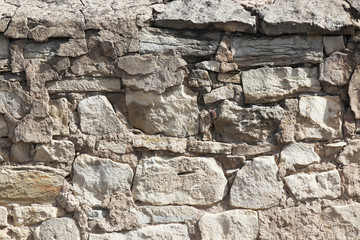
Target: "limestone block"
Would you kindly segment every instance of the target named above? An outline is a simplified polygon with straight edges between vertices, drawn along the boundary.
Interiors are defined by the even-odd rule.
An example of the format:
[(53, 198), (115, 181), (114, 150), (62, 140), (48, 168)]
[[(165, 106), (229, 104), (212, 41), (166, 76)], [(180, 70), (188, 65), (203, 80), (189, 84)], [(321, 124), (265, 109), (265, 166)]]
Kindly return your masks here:
[(206, 70), (215, 72), (219, 72), (220, 70), (220, 62), (212, 60), (208, 61), (203, 61), (196, 64), (195, 63), (195, 67)]
[(9, 56), (9, 40), (6, 38), (1, 34), (0, 35), (0, 59), (7, 59)]
[(332, 53), (337, 51), (341, 51), (345, 50), (344, 37), (345, 36), (341, 35), (339, 36), (324, 36), (323, 39), (325, 50), (325, 51), (327, 55), (331, 55)]
[(0, 15), (0, 32), (4, 32), (6, 29), (7, 28), (12, 16), (13, 16), (15, 12), (17, 7), (16, 6), (11, 4), (4, 1), (1, 2)]
[(225, 86), (218, 88), (217, 88), (213, 90), (209, 93), (203, 95), (204, 103), (207, 104), (212, 103), (223, 100), (227, 100), (234, 99), (235, 95), (234, 86), (230, 85), (225, 85)]
[(4, 137), (8, 135), (8, 133), (9, 133), (7, 124), (4, 118), (4, 115), (0, 115), (0, 137)]
[(344, 187), (347, 194), (349, 196), (352, 198), (357, 198), (357, 200), (360, 196), (360, 165), (352, 163), (344, 167), (343, 172), (342, 170), (343, 176)]
[[(0, 209), (0, 226), (2, 227), (6, 227), (8, 223), (7, 220), (8, 216), (8, 212), (6, 207), (1, 206)], [(0, 236), (1, 238), (1, 234)]]
[(319, 155), (315, 152), (315, 145), (313, 144), (301, 143), (291, 143), (289, 144), (283, 148), (280, 154), (280, 166), (286, 169), (288, 169), (294, 167), (304, 167), (311, 164), (315, 163), (319, 163), (321, 159)]
[(86, 39), (69, 39), (66, 43), (62, 43), (59, 47), (56, 53), (56, 55), (66, 57), (66, 56), (73, 57), (77, 57), (85, 54), (88, 52), (88, 48)]
[(348, 94), (349, 94), (351, 110), (354, 112), (355, 116), (356, 119), (360, 119), (360, 106), (359, 108), (360, 103), (359, 99), (360, 91), (360, 67), (356, 67), (353, 73), (350, 81), (349, 86)]
[(34, 240), (56, 239), (79, 240), (80, 240), (80, 233), (75, 221), (73, 219), (63, 217), (65, 218), (56, 218), (50, 219), (44, 222), (38, 227), (35, 230), (33, 234)]
[(60, 40), (56, 39), (58, 40), (53, 40), (42, 43), (35, 42), (30, 40), (26, 42), (26, 44), (23, 49), (23, 55), (25, 59), (39, 59), (48, 60), (54, 56), (56, 55), (56, 53), (62, 44), (66, 42), (65, 40)]
[(189, 141), (188, 146), (188, 151), (197, 153), (216, 154), (231, 154), (232, 150), (232, 144), (223, 143), (206, 141)]
[(37, 145), (33, 159), (35, 161), (53, 162), (62, 163), (66, 163), (70, 164), (74, 161), (75, 157), (75, 148), (74, 144), (70, 141), (64, 140), (52, 140), (50, 143), (46, 144)]
[(45, 85), (49, 93), (70, 92), (95, 92), (99, 91), (100, 92), (119, 92), (121, 88), (121, 82), (119, 79), (105, 78), (85, 79), (66, 79), (59, 81), (51, 81), (46, 83)]
[(58, 99), (54, 99), (50, 100), (49, 113), (52, 119), (53, 123), (53, 135), (57, 136), (61, 135), (63, 136), (67, 136), (70, 134), (69, 129), (69, 112), (70, 112), (69, 108), (69, 104), (66, 98), (62, 98)]
[(119, 142), (113, 142), (103, 141), (99, 141), (98, 145), (97, 146), (97, 150), (101, 152), (104, 151), (109, 151), (118, 154), (122, 154), (126, 153), (127, 145), (123, 143)]
[(241, 80), (240, 74), (238, 73), (219, 73), (217, 79), (220, 82), (229, 83), (240, 84)]
[(160, 224), (179, 223), (183, 223), (189, 220), (196, 219), (200, 215), (201, 211), (193, 207), (187, 206), (160, 206), (162, 207), (154, 206), (141, 206), (137, 208), (139, 214), (140, 221), (144, 224)]
[(263, 154), (274, 151), (278, 150), (279, 146), (271, 144), (252, 145), (244, 144), (236, 144), (238, 145), (234, 145), (233, 149), (232, 154), (236, 155), (247, 156), (253, 156)]
[(19, 163), (28, 162), (32, 161), (33, 144), (32, 146), (32, 144), (19, 142), (19, 143), (13, 143), (10, 149), (10, 160)]
[(354, 140), (350, 140), (346, 146), (344, 147), (342, 151), (335, 160), (335, 161), (344, 165), (347, 165), (351, 163), (356, 163), (360, 164), (360, 140), (358, 139), (352, 139)]
[(353, 67), (355, 66), (352, 56), (346, 53), (334, 52), (330, 56), (326, 58), (324, 63), (320, 66), (320, 81), (321, 81), (334, 86), (342, 86), (348, 84), (353, 71)]
[(196, 69), (192, 70), (188, 79), (189, 88), (190, 87), (202, 87), (211, 86), (212, 84), (208, 71), (201, 69)]
[(17, 125), (15, 129), (15, 142), (34, 143), (47, 143), (51, 141), (53, 133), (53, 124), (52, 120), (50, 116), (38, 117), (34, 112), (25, 116)]
[(137, 148), (145, 148), (149, 150), (156, 151), (169, 151), (179, 153), (185, 153), (187, 144), (187, 140), (185, 139), (158, 136), (144, 135), (134, 135), (133, 142), (133, 146)]
[(14, 226), (31, 225), (36, 224), (42, 222), (51, 218), (55, 218), (64, 216), (66, 212), (62, 209), (55, 207), (43, 205), (34, 205), (30, 206), (17, 206), (12, 209), (11, 214), (14, 220)]

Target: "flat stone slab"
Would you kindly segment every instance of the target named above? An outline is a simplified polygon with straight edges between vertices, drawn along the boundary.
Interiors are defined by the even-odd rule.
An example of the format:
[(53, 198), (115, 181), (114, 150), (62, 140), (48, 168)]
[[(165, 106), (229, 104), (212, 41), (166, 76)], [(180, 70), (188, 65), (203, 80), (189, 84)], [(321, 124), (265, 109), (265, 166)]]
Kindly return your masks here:
[(121, 79), (105, 79), (97, 78), (95, 79), (67, 79), (58, 81), (54, 81), (46, 82), (45, 86), (50, 94), (56, 93), (67, 92), (119, 92), (121, 89)]
[(321, 159), (319, 155), (315, 152), (315, 145), (313, 144), (301, 143), (302, 142), (298, 143), (294, 142), (296, 143), (291, 143), (285, 146), (282, 150), (280, 154), (280, 166), (286, 169), (288, 169), (294, 167), (304, 167), (313, 163), (319, 163)]

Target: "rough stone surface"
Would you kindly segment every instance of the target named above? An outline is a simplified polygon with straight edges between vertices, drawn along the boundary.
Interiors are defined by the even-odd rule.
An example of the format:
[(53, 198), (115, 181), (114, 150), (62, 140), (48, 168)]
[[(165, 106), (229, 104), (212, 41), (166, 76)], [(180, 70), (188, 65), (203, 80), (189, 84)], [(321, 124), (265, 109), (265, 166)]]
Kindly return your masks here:
[(20, 206), (14, 207), (11, 212), (11, 216), (13, 217), (15, 226), (30, 225), (36, 224), (42, 222), (51, 218), (55, 218), (64, 216), (66, 212), (62, 209), (55, 207), (43, 205), (33, 205), (31, 206), (23, 206), (25, 207)]
[(215, 72), (219, 72), (220, 70), (220, 62), (212, 60), (210, 61), (205, 61), (195, 64), (196, 67), (199, 68), (206, 70)]
[(7, 209), (6, 207), (2, 207), (1, 205), (0, 210), (0, 226), (2, 227), (6, 227), (8, 225), (7, 220), (8, 214)]
[(188, 147), (188, 151), (198, 153), (220, 154), (231, 154), (232, 148), (233, 145), (231, 144), (222, 143), (205, 141), (189, 141)]
[(291, 35), (287, 36), (273, 37), (235, 36), (230, 38), (233, 53), (235, 62), (241, 67), (272, 65), (289, 65), (303, 63), (311, 63), (315, 64), (323, 61), (323, 42), (321, 36), (312, 36)]
[(103, 200), (105, 195), (114, 191), (126, 192), (130, 189), (133, 176), (133, 171), (128, 165), (114, 162), (109, 159), (98, 158), (83, 154), (76, 158), (73, 167), (74, 171), (73, 182), (75, 196), (79, 199), (81, 203), (91, 206), (101, 206)]
[(360, 103), (359, 99), (360, 91), (359, 92), (360, 86), (360, 67), (356, 67), (353, 73), (350, 81), (349, 86), (348, 94), (349, 94), (351, 110), (354, 112), (355, 116), (356, 119), (360, 119), (360, 109), (359, 105)]
[(230, 205), (234, 207), (257, 209), (269, 208), (279, 203), (282, 196), (282, 190), (283, 186), (282, 181), (277, 179), (278, 168), (276, 164), (274, 156), (265, 156), (254, 158), (251, 162), (246, 163), (244, 167), (237, 172), (234, 182), (230, 191)]
[(28, 162), (32, 161), (32, 154), (31, 154), (33, 146), (31, 144), (19, 142), (19, 143), (12, 144), (11, 148), (10, 149), (10, 160), (16, 162), (21, 163)]
[(263, 154), (270, 152), (275, 151), (279, 148), (277, 145), (270, 144), (254, 145), (242, 144), (238, 144), (233, 147), (233, 149), (232, 154), (236, 155), (249, 156), (253, 156)]
[(133, 141), (133, 145), (134, 147), (143, 148), (154, 151), (160, 151), (158, 150), (169, 151), (179, 153), (183, 153), (186, 151), (187, 141), (184, 139), (157, 136), (141, 135), (135, 135)]
[(184, 86), (171, 88), (162, 95), (161, 96), (155, 93), (145, 93), (141, 91), (136, 91), (126, 90), (126, 103), (129, 114), (129, 122), (135, 127), (139, 128), (145, 132), (150, 134), (163, 133), (169, 136), (184, 137), (197, 134), (199, 130), (198, 116), (199, 112), (197, 105), (197, 94)]
[(227, 188), (227, 181), (219, 164), (213, 158), (195, 157), (179, 157), (167, 159), (156, 157), (141, 159), (137, 168), (133, 188), (134, 199), (155, 205), (179, 204), (194, 205), (208, 205), (220, 201), (225, 196)]
[(212, 84), (208, 71), (201, 69), (195, 69), (193, 70), (192, 70), (188, 80), (189, 87), (202, 87), (211, 86)]
[(341, 193), (341, 181), (340, 176), (337, 170), (332, 170), (327, 172), (313, 173), (299, 173), (292, 175), (284, 177), (284, 181), (296, 198), (301, 201), (308, 199), (315, 198), (323, 198), (334, 199), (340, 197)]
[(15, 132), (15, 142), (36, 143), (47, 143), (51, 141), (53, 133), (53, 125), (52, 120), (49, 116), (41, 117), (35, 116), (35, 114), (29, 114), (21, 120), (16, 127)]
[(83, 133), (94, 135), (101, 135), (106, 134), (112, 132), (121, 132), (123, 129), (122, 124), (116, 115), (111, 104), (105, 96), (93, 96), (80, 101), (78, 108), (80, 119), (80, 126)]
[(299, 117), (297, 123), (296, 139), (299, 140), (307, 139), (318, 140), (328, 140), (333, 139), (342, 138), (342, 120), (341, 118), (343, 110), (343, 107), (339, 97), (331, 96), (305, 96), (300, 98), (299, 105)]
[(67, 79), (59, 81), (52, 81), (46, 83), (46, 87), (49, 93), (68, 92), (94, 92), (98, 91), (107, 92), (119, 92), (121, 88), (121, 83), (119, 79), (102, 79), (96, 78), (94, 79), (77, 79), (73, 80), (71, 79)]
[(347, 165), (351, 163), (356, 163), (360, 164), (360, 158), (359, 160), (360, 154), (360, 141), (359, 139), (355, 139), (348, 142), (348, 143), (343, 149), (336, 159), (336, 162), (340, 163), (344, 165)]
[(33, 160), (35, 161), (56, 162), (63, 163), (67, 163), (71, 164), (75, 158), (75, 147), (73, 143), (69, 141), (63, 140), (52, 140), (50, 143), (46, 144), (38, 145), (35, 150), (35, 155), (34, 153)]
[(199, 227), (202, 239), (222, 239), (226, 240), (235, 239), (254, 240), (257, 239), (259, 229), (258, 226), (258, 217), (256, 211), (244, 210), (231, 210), (216, 214), (205, 213), (199, 221)]
[(329, 56), (331, 57), (326, 58), (324, 63), (320, 66), (320, 81), (321, 81), (334, 86), (342, 86), (348, 84), (353, 71), (354, 63), (351, 55), (344, 53), (339, 52), (335, 52)]
[(345, 50), (344, 38), (345, 37), (341, 35), (339, 36), (324, 36), (323, 39), (325, 51), (327, 55), (331, 55), (332, 53), (337, 51), (341, 51)]
[(140, 214), (140, 219), (143, 224), (158, 224), (179, 223), (183, 223), (190, 220), (199, 218), (201, 211), (193, 207), (187, 206), (160, 206), (162, 207), (154, 206), (141, 206), (137, 208), (137, 209)]
[(53, 218), (55, 219), (50, 219), (44, 222), (37, 228), (36, 229), (33, 235), (33, 236), (35, 240), (52, 239), (61, 239), (76, 240), (80, 240), (80, 233), (75, 221), (73, 219), (67, 218)]
[(343, 175), (343, 179), (345, 187), (345, 192), (346, 190), (347, 195), (353, 198), (359, 198), (360, 196), (360, 168), (359, 164), (352, 163), (344, 167), (343, 172), (342, 170)]
[(70, 134), (69, 127), (69, 104), (66, 98), (59, 98), (61, 99), (51, 100), (50, 102), (50, 106), (49, 113), (52, 119), (53, 123), (53, 135), (56, 136), (62, 135), (63, 136), (67, 136)]
[(236, 73), (235, 74), (233, 73), (219, 73), (218, 76), (217, 80), (220, 82), (229, 83), (239, 84), (241, 83), (241, 79), (240, 74)]
[(282, 150), (280, 154), (280, 166), (286, 169), (288, 169), (294, 167), (304, 167), (311, 164), (315, 163), (319, 163), (321, 159), (319, 155), (315, 152), (315, 147), (313, 144), (299, 143), (290, 143), (289, 145), (285, 146)]
[(119, 142), (115, 142), (99, 141), (98, 145), (97, 146), (97, 150), (101, 152), (102, 151), (110, 151), (114, 153), (121, 154), (127, 153), (126, 152), (127, 145), (123, 143)]
[(246, 103), (265, 103), (278, 101), (298, 94), (304, 92), (317, 92), (321, 89), (319, 80), (318, 79), (318, 68), (298, 68), (284, 67), (270, 68), (266, 67), (242, 72), (242, 80), (245, 99)]
[(227, 100), (234, 99), (235, 95), (234, 87), (231, 85), (228, 85), (218, 88), (215, 89), (209, 93), (203, 95), (205, 105), (206, 104), (212, 103), (223, 100)]

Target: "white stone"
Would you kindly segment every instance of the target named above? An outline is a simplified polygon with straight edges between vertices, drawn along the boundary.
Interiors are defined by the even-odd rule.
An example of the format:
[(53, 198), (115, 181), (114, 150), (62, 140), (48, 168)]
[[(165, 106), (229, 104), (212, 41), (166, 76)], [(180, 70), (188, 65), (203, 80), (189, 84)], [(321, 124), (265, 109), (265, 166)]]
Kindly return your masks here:
[(291, 175), (284, 177), (284, 181), (296, 198), (301, 201), (311, 198), (322, 198), (333, 199), (337, 198), (341, 196), (341, 182), (340, 175), (336, 169), (331, 171), (316, 173), (299, 173)]
[(318, 68), (302, 68), (280, 67), (271, 68), (267, 67), (242, 72), (242, 80), (245, 99), (246, 103), (265, 103), (278, 101), (298, 94), (304, 92), (317, 92), (321, 90), (320, 83), (318, 79)]
[(189, 220), (195, 219), (200, 216), (201, 211), (193, 207), (187, 206), (160, 206), (162, 207), (154, 206), (141, 206), (136, 209), (139, 213), (139, 217), (140, 221), (144, 224), (158, 224), (179, 223), (183, 223)]
[(321, 159), (319, 155), (315, 152), (315, 148), (314, 144), (300, 143), (291, 143), (289, 144), (283, 148), (280, 154), (280, 166), (286, 169), (288, 169), (294, 167), (304, 167), (313, 163), (319, 163)]
[(360, 140), (358, 139), (352, 139), (354, 140), (350, 140), (346, 146), (344, 147), (342, 151), (335, 160), (335, 161), (344, 165), (347, 165), (351, 163), (356, 163), (360, 164)]
[(122, 131), (123, 127), (120, 121), (117, 117), (115, 113), (111, 104), (105, 96), (92, 96), (94, 97), (89, 97), (79, 102), (78, 110), (80, 118), (80, 125), (82, 132), (92, 135), (101, 135), (109, 133), (118, 132)]
[(57, 239), (76, 240), (80, 240), (80, 233), (78, 228), (74, 220), (69, 218), (54, 218), (48, 220), (44, 222), (38, 227), (35, 230), (33, 234), (34, 240)]
[(208, 61), (203, 61), (196, 64), (194, 65), (198, 68), (199, 68), (210, 71), (216, 72), (220, 72), (220, 62), (212, 60)]
[(332, 53), (337, 51), (341, 51), (345, 50), (344, 38), (343, 35), (339, 35), (341, 36), (324, 36), (323, 39), (325, 50), (325, 51), (327, 55), (331, 55)]
[(198, 153), (217, 154), (231, 154), (233, 145), (231, 144), (217, 142), (203, 141), (189, 141), (188, 146), (188, 151)]
[(131, 187), (131, 183), (133, 178), (133, 172), (129, 165), (115, 162), (109, 159), (99, 158), (83, 154), (76, 158), (73, 167), (74, 172), (73, 179), (73, 185), (75, 196), (79, 199), (81, 203), (91, 206), (101, 206), (103, 200), (106, 194), (109, 194), (114, 191), (129, 191)]
[(217, 202), (223, 199), (226, 194), (227, 188), (227, 182), (220, 164), (212, 158), (198, 157), (181, 157), (169, 158), (152, 157), (140, 160), (138, 167), (137, 165), (136, 173), (132, 190), (136, 200), (155, 205), (166, 205), (170, 204), (187, 205), (209, 205)]
[(0, 206), (0, 227), (6, 227), (8, 223), (7, 221), (8, 215), (7, 208), (2, 206)]
[(33, 205), (31, 206), (17, 206), (12, 209), (11, 214), (14, 220), (14, 226), (31, 225), (36, 224), (42, 222), (51, 218), (55, 218), (64, 216), (66, 212), (62, 209), (56, 207), (48, 206), (37, 205)]
[(75, 157), (75, 148), (74, 144), (70, 141), (64, 140), (52, 140), (50, 143), (46, 144), (37, 145), (35, 154), (33, 158), (34, 161), (57, 162), (60, 163), (66, 163), (70, 164), (74, 161)]
[(158, 136), (144, 135), (134, 135), (133, 144), (134, 147), (139, 148), (145, 148), (149, 150), (156, 151), (169, 151), (179, 153), (183, 153), (186, 151), (187, 141), (186, 139), (167, 137)]
[(281, 200), (283, 185), (282, 181), (277, 179), (278, 169), (274, 156), (263, 156), (254, 158), (249, 164), (249, 162), (237, 172), (234, 182), (230, 191), (230, 205), (234, 207), (258, 209), (262, 209), (271, 207), (275, 205)]
[(51, 81), (46, 83), (46, 87), (50, 93), (69, 92), (95, 92), (99, 91), (104, 92), (119, 92), (121, 88), (121, 83), (120, 79), (101, 79), (98, 78), (94, 79), (67, 79), (56, 81)]
[(203, 95), (204, 103), (206, 104), (213, 103), (219, 101), (229, 99), (227, 100), (232, 99), (235, 97), (235, 93), (234, 88), (232, 85), (228, 85), (221, 87), (213, 90), (209, 93)]
[(247, 210), (230, 210), (221, 213), (213, 214), (209, 213), (205, 213), (199, 221), (199, 227), (202, 240), (214, 240), (216, 239), (231, 240), (239, 239), (244, 240), (253, 240), (257, 239), (258, 234), (259, 230), (257, 213), (255, 211)]

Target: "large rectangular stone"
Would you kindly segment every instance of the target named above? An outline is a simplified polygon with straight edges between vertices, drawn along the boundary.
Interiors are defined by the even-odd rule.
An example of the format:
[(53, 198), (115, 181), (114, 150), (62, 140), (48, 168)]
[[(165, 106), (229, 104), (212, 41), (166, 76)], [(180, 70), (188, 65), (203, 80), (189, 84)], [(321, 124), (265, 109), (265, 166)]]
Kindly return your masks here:
[(96, 78), (98, 79), (76, 79), (56, 81), (51, 81), (46, 83), (46, 86), (50, 94), (60, 92), (90, 92), (94, 91), (109, 92), (116, 92), (120, 91), (121, 87), (121, 83), (120, 79), (102, 79)]

